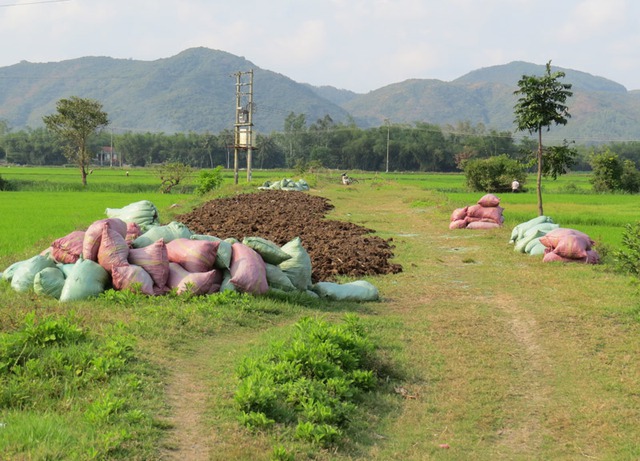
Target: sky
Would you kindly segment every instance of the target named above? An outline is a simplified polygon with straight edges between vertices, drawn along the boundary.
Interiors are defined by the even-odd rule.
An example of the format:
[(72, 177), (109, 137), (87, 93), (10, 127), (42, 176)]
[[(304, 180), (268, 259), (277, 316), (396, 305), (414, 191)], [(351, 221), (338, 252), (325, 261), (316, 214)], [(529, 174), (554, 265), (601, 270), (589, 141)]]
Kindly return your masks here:
[(554, 66), (582, 71), (620, 83), (629, 90), (640, 89), (640, 1), (634, 0), (220, 0), (0, 0), (0, 68), (25, 60), (31, 62), (54, 62), (89, 56), (102, 56), (150, 61), (173, 56), (188, 48), (203, 47), (224, 51), (247, 59), (257, 67), (282, 74), (298, 82), (321, 86), (326, 85), (363, 93), (412, 78), (450, 81), (476, 69), (518, 61), (544, 64), (551, 60)]

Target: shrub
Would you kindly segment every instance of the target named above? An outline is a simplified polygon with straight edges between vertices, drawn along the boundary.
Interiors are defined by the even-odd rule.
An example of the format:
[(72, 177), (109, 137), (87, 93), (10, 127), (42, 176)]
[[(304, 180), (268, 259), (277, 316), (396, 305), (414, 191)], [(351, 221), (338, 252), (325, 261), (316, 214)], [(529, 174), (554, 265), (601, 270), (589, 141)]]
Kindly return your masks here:
[(640, 276), (640, 222), (633, 224), (627, 224), (623, 233), (622, 242), (624, 248), (614, 253), (620, 270), (635, 276)]
[(185, 182), (191, 177), (193, 171), (190, 166), (179, 162), (173, 162), (171, 163), (166, 163), (155, 165), (152, 169), (154, 175), (160, 179), (161, 183), (161, 187), (160, 189), (162, 193), (171, 193), (172, 189)]
[(219, 166), (209, 171), (205, 170), (201, 170), (198, 181), (198, 186), (196, 189), (196, 193), (199, 195), (203, 195), (213, 190), (217, 189), (221, 186), (223, 181), (222, 170), (222, 166)]
[(503, 192), (511, 190), (511, 183), (515, 178), (523, 187), (526, 181), (526, 176), (525, 167), (515, 160), (503, 155), (480, 159), (469, 160), (465, 164), (464, 171), (468, 186), (472, 191), (495, 192)]
[(623, 166), (617, 154), (611, 153), (608, 149), (606, 151), (598, 154), (594, 154), (590, 159), (590, 164), (592, 168), (592, 176), (590, 180), (596, 192), (610, 192), (621, 188), (620, 182), (623, 170)]
[(612, 192), (617, 190), (621, 190), (625, 192), (634, 193), (640, 192), (640, 172), (633, 161), (629, 160), (623, 160), (616, 154), (607, 150), (601, 153), (592, 155), (590, 159), (590, 163), (593, 171), (591, 181), (593, 187), (596, 192)]
[(627, 159), (623, 161), (622, 173), (620, 179), (620, 185), (622, 190), (626, 192), (632, 193), (636, 193), (640, 192), (640, 172), (633, 161)]

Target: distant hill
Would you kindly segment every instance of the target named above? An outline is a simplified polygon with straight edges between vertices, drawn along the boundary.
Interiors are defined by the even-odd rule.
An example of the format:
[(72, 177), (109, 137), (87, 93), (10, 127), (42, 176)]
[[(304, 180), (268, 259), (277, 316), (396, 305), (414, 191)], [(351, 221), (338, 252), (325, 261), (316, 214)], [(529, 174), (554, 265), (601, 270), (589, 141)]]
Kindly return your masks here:
[[(363, 128), (381, 126), (387, 118), (394, 124), (411, 124), (423, 122), (439, 125), (455, 125), (459, 122), (479, 123), (501, 131), (514, 131), (513, 110), (518, 80), (524, 75), (543, 75), (546, 66), (520, 61), (474, 70), (450, 82), (432, 79), (412, 79), (392, 84), (364, 94), (326, 86), (317, 87), (297, 82), (273, 71), (261, 69), (246, 59), (226, 52), (204, 48), (191, 48), (169, 58), (147, 61), (92, 57), (49, 63), (22, 63), (0, 68), (0, 119), (5, 119), (13, 129), (42, 126), (42, 116), (55, 111), (56, 100), (73, 95), (98, 99), (109, 114), (112, 128), (119, 131), (185, 132), (189, 131), (214, 133), (233, 128), (235, 105), (235, 72), (254, 69), (254, 121), (256, 132), (282, 131), (287, 114), (304, 114), (309, 125), (328, 114), (335, 122), (345, 123), (353, 120)], [(572, 117), (566, 127), (553, 127), (546, 139), (572, 139), (582, 143), (640, 139), (640, 91), (629, 91), (618, 83), (583, 72), (552, 66), (553, 70), (563, 70), (566, 74), (564, 81), (573, 85), (574, 96), (568, 102)]]
[(148, 61), (116, 59), (105, 57), (88, 57), (53, 63), (34, 63), (24, 62), (0, 69), (0, 118), (6, 119), (13, 128), (43, 126), (42, 116), (55, 111), (56, 100), (74, 95), (99, 100), (109, 115), (112, 127), (136, 131), (169, 132), (189, 131), (217, 133), (225, 129), (232, 129), (235, 118), (235, 73), (254, 69), (254, 123), (258, 131), (267, 132), (283, 129), (284, 118), (291, 112), (307, 114), (307, 120), (312, 122), (329, 114), (336, 121), (345, 121), (349, 116), (344, 109), (319, 95), (311, 89), (277, 73), (261, 69), (245, 59), (225, 52), (203, 48), (192, 48), (170, 58)]
[[(393, 123), (412, 123), (417, 120), (438, 125), (455, 125), (462, 120), (503, 131), (515, 130), (513, 108), (518, 98), (512, 93), (517, 89), (517, 83), (523, 75), (543, 75), (547, 66), (517, 61), (512, 63), (475, 70), (451, 82), (423, 79), (413, 79), (390, 85), (357, 97), (343, 104), (359, 124), (367, 126), (380, 126), (387, 118)], [(565, 138), (582, 143), (596, 143), (610, 141), (640, 140), (640, 91), (627, 91), (625, 87), (610, 80), (579, 71), (552, 66), (552, 71), (562, 70), (567, 76), (561, 81), (572, 84), (573, 97), (567, 102), (572, 116), (565, 127), (553, 127), (549, 133), (545, 133), (546, 139), (561, 140)]]

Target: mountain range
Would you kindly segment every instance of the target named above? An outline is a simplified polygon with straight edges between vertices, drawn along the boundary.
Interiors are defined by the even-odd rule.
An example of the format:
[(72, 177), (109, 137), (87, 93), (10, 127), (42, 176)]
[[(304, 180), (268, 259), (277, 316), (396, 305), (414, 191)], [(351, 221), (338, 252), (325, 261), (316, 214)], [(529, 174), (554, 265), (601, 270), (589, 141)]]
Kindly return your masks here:
[[(279, 73), (260, 68), (244, 58), (222, 51), (199, 47), (188, 49), (172, 57), (149, 61), (100, 57), (86, 57), (58, 62), (40, 63), (23, 62), (0, 68), (0, 119), (5, 119), (13, 130), (43, 126), (42, 117), (53, 112), (58, 99), (74, 96), (99, 100), (109, 115), (112, 129), (118, 132), (133, 131), (174, 133), (191, 131), (216, 133), (232, 128), (235, 120), (236, 88), (235, 74), (253, 69), (253, 123), (257, 132), (283, 131), (285, 118), (291, 113), (305, 114), (308, 125), (328, 115), (337, 123), (353, 123), (362, 128), (381, 126), (387, 120), (393, 124), (413, 124), (421, 122), (443, 126), (467, 122), (473, 125), (483, 124), (487, 129), (514, 132), (514, 107), (518, 80), (524, 75), (543, 75), (546, 66), (519, 61), (474, 70), (450, 82), (433, 79), (412, 79), (388, 85), (364, 94), (323, 86), (319, 87), (297, 82)], [(571, 116), (566, 127), (552, 127), (547, 137), (572, 140), (584, 144), (640, 140), (640, 90), (628, 91), (624, 86), (610, 80), (579, 71), (552, 66), (552, 71), (560, 70), (566, 73), (563, 82), (572, 84), (573, 97), (567, 103)]]

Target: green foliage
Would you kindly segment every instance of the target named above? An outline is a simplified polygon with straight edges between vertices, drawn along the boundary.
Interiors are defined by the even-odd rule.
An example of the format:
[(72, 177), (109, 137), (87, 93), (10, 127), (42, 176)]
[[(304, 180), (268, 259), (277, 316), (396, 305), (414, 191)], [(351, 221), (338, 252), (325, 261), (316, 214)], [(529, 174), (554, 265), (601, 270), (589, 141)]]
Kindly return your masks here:
[(473, 191), (496, 192), (510, 191), (512, 180), (517, 179), (523, 187), (526, 181), (525, 167), (518, 162), (505, 155), (501, 155), (484, 159), (468, 160), (465, 164), (464, 171), (468, 187)]
[(173, 162), (169, 163), (164, 163), (153, 167), (152, 169), (155, 176), (160, 179), (161, 183), (160, 191), (165, 194), (171, 193), (172, 189), (190, 178), (193, 173), (193, 170), (190, 166), (180, 162)]
[(562, 145), (546, 147), (543, 152), (542, 173), (543, 176), (551, 176), (555, 181), (559, 175), (566, 174), (568, 169), (572, 167), (576, 163), (577, 151), (575, 148), (570, 148), (567, 140), (564, 140)]
[(640, 276), (640, 222), (636, 222), (635, 224), (626, 224), (622, 239), (622, 249), (614, 253), (619, 268), (625, 272), (635, 276)]
[(115, 335), (102, 342), (90, 338), (73, 320), (72, 316), (57, 318), (36, 319), (35, 314), (31, 313), (26, 316), (23, 328), (15, 332), (0, 334), (0, 408), (38, 408), (40, 404), (52, 398), (60, 398), (71, 389), (79, 390), (96, 381), (105, 382), (123, 369), (132, 356), (131, 340), (123, 335)]
[(199, 175), (198, 182), (198, 186), (195, 191), (199, 195), (203, 195), (214, 190), (219, 188), (223, 182), (223, 175), (222, 166), (218, 166), (210, 171), (206, 170), (201, 170)]
[(590, 159), (590, 163), (593, 171), (591, 181), (594, 191), (599, 192), (612, 192), (619, 190), (630, 193), (635, 193), (640, 192), (640, 171), (636, 168), (636, 164), (632, 161), (628, 159), (621, 159), (618, 154), (614, 153), (608, 148), (602, 152), (593, 154)]
[(603, 152), (592, 155), (590, 162), (592, 169), (592, 175), (591, 182), (596, 192), (610, 192), (621, 188), (621, 178), (623, 170), (623, 166), (618, 155), (611, 152), (608, 149)]
[(536, 161), (538, 166), (537, 181), (538, 213), (543, 216), (542, 193), (541, 179), (543, 175), (551, 174), (555, 179), (558, 174), (563, 174), (565, 170), (565, 162), (573, 162), (575, 152), (568, 148), (566, 141), (563, 146), (547, 149), (547, 165), (545, 165), (545, 151), (542, 144), (542, 131), (544, 127), (548, 132), (551, 125), (566, 125), (570, 114), (565, 103), (573, 94), (570, 90), (572, 85), (558, 81), (565, 77), (565, 73), (560, 71), (551, 73), (551, 60), (546, 65), (546, 73), (542, 77), (524, 75), (518, 82), (518, 89), (513, 93), (519, 97), (514, 108), (516, 117), (515, 122), (518, 130), (538, 134), (538, 145)]
[(246, 357), (240, 364), (237, 370), (240, 382), (234, 398), (242, 413), (241, 422), (252, 429), (265, 429), (275, 424), (294, 425), (296, 438), (324, 446), (338, 442), (357, 408), (354, 402), (362, 393), (376, 389), (377, 381), (372, 368), (374, 347), (358, 317), (347, 314), (344, 324), (338, 325), (315, 319), (304, 318), (297, 323), (295, 330), (288, 339), (271, 344), (268, 352), (258, 358)]
[(551, 60), (546, 65), (546, 74), (541, 76), (524, 75), (518, 82), (518, 89), (514, 92), (519, 98), (514, 108), (516, 117), (515, 122), (519, 131), (528, 131), (532, 134), (537, 133), (543, 128), (549, 128), (552, 123), (565, 126), (570, 115), (565, 104), (567, 100), (573, 94), (570, 90), (572, 85), (558, 81), (565, 77), (565, 73), (560, 71), (551, 73)]
[(270, 459), (272, 461), (295, 461), (295, 456), (293, 453), (289, 453), (285, 447), (281, 445), (273, 446), (273, 450)]
[(89, 148), (89, 138), (109, 123), (107, 114), (102, 111), (102, 104), (95, 100), (80, 98), (75, 95), (68, 99), (60, 99), (56, 105), (57, 113), (42, 117), (47, 128), (58, 136), (63, 143), (65, 157), (72, 163), (79, 167), (81, 171), (83, 185), (86, 185), (87, 168), (91, 159), (91, 154)]
[(640, 171), (636, 168), (636, 164), (632, 161), (627, 159), (623, 161), (622, 173), (620, 179), (620, 186), (623, 191), (631, 193), (636, 193), (640, 192)]
[(137, 450), (157, 439), (158, 431), (144, 409), (149, 399), (150, 381), (134, 359), (132, 337), (124, 331), (124, 326), (117, 325), (104, 329), (105, 336), (99, 336), (79, 326), (73, 313), (62, 316), (39, 316), (32, 312), (25, 315), (23, 323), (13, 331), (0, 334), (0, 412), (6, 427), (0, 430), (0, 451), (10, 459), (133, 459), (130, 440), (135, 433)]

